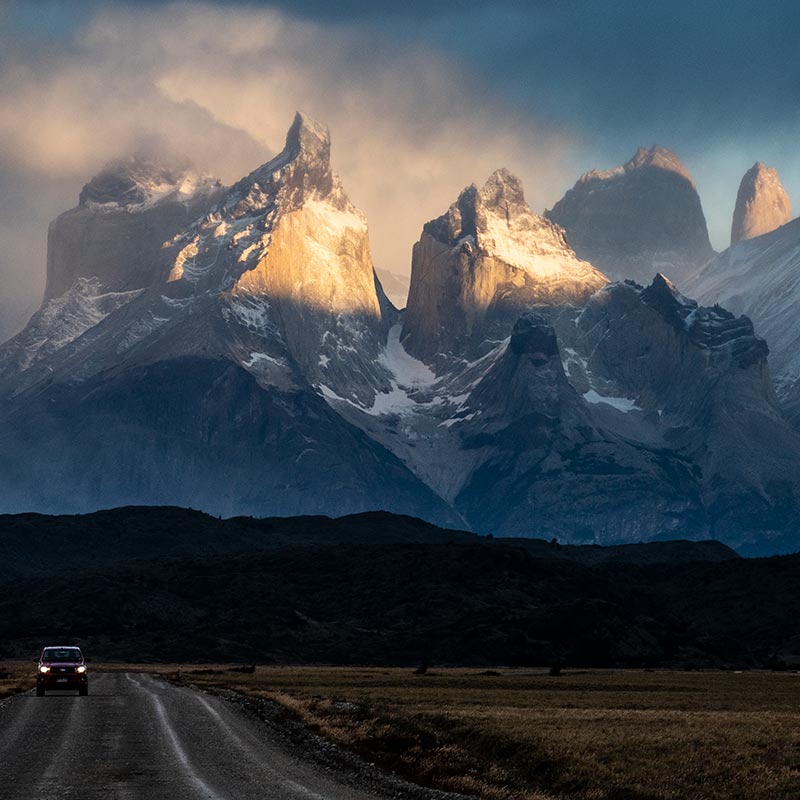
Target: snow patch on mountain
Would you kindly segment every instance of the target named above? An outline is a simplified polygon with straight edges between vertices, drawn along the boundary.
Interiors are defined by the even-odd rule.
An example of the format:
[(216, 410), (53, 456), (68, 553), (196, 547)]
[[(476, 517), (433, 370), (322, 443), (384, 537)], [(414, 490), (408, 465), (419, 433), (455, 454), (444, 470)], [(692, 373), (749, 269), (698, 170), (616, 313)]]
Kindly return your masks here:
[(432, 386), (437, 380), (435, 373), (426, 364), (410, 355), (403, 346), (400, 340), (402, 325), (397, 323), (389, 331), (386, 347), (379, 357), (379, 361), (387, 367), (399, 385), (411, 390)]
[(265, 335), (271, 335), (277, 333), (277, 328), (270, 318), (269, 314), (270, 304), (265, 297), (241, 296), (234, 295), (227, 298), (227, 302), (223, 305), (222, 310), (223, 317), (228, 320), (233, 321), (254, 333)]
[(4, 346), (1, 364), (13, 362), (16, 368), (23, 371), (60, 350), (100, 323), (112, 313), (142, 294), (145, 290), (136, 290), (125, 292), (107, 292), (97, 278), (81, 278), (64, 294), (48, 301), (34, 316), (24, 330)]
[[(439, 404), (443, 401), (438, 398), (421, 400), (415, 399), (414, 395), (419, 396), (421, 392), (434, 386), (438, 380), (434, 372), (425, 364), (407, 353), (400, 340), (401, 324), (395, 324), (389, 331), (386, 345), (378, 357), (378, 363), (387, 369), (391, 376), (390, 380), (391, 390), (376, 393), (373, 402), (370, 406), (365, 406), (336, 394), (330, 387), (324, 384), (319, 385), (320, 390), (327, 399), (346, 402), (367, 414), (374, 416), (382, 416), (392, 414), (408, 414), (422, 405)], [(330, 360), (326, 358), (325, 363), (321, 366), (327, 366)]]
[(262, 352), (251, 352), (249, 360), (244, 362), (244, 366), (251, 367), (259, 363), (266, 362), (274, 364), (282, 367), (287, 365), (285, 359), (274, 357)]
[(587, 403), (594, 405), (599, 404), (606, 404), (624, 413), (642, 410), (634, 400), (625, 397), (603, 396), (593, 389), (591, 389), (581, 395)]
[[(562, 237), (556, 234), (553, 224), (538, 215), (519, 215), (510, 218), (494, 211), (485, 214), (483, 220), (485, 228), (478, 233), (478, 246), (488, 253), (510, 265), (525, 270), (540, 280), (558, 280), (565, 277), (572, 281), (581, 279), (596, 280), (597, 272), (589, 263), (578, 261), (565, 245)], [(472, 237), (465, 237), (459, 241), (459, 246)]]
[(143, 213), (166, 201), (187, 202), (222, 189), (220, 182), (213, 176), (197, 171), (188, 165), (168, 165), (156, 159), (141, 155), (136, 155), (126, 159), (109, 163), (83, 187), (80, 197), (80, 205), (89, 209), (107, 213), (122, 211), (133, 214)]

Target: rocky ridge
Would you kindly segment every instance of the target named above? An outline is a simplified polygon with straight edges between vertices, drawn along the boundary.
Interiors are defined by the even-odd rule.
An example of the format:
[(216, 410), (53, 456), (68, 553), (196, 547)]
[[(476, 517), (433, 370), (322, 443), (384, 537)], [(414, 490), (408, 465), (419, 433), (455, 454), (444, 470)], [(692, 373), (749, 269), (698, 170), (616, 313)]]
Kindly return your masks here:
[(747, 314), (770, 345), (770, 364), (779, 396), (793, 419), (800, 419), (797, 400), (795, 388), (800, 378), (800, 356), (796, 309), (800, 296), (800, 220), (794, 220), (774, 230), (751, 239), (742, 240), (729, 248), (708, 264), (687, 284), (687, 290), (704, 302), (719, 302), (736, 314)]
[(776, 170), (758, 162), (744, 174), (739, 188), (732, 222), (731, 245), (768, 233), (780, 227), (791, 220), (791, 206), (789, 198), (781, 183)]
[(761, 526), (763, 536), (779, 537), (787, 522), (785, 501), (795, 493), (800, 476), (795, 457), (800, 441), (779, 410), (766, 364), (767, 349), (746, 318), (737, 318), (720, 308), (704, 308), (683, 296), (661, 275), (646, 289), (631, 282), (611, 284), (595, 294), (579, 312), (547, 310), (546, 316), (525, 317), (516, 325), (507, 349), (465, 404), (465, 412), (482, 412), (460, 426), (466, 442), (481, 453), (456, 500), (468, 519), (481, 530), (515, 530), (534, 518), (543, 536), (568, 526), (574, 540), (600, 541), (619, 540), (650, 530), (646, 537), (674, 535), (691, 528), (740, 544), (750, 541), (753, 526)]
[(468, 356), (485, 354), (497, 340), (496, 329), (507, 328), (528, 306), (536, 304), (580, 304), (608, 279), (590, 264), (577, 258), (567, 242), (562, 229), (543, 217), (532, 212), (525, 201), (522, 185), (518, 178), (506, 170), (497, 170), (480, 189), (474, 185), (467, 187), (445, 214), (425, 225), (420, 239), (413, 249), (411, 282), (401, 341), (417, 357), (430, 358), (438, 354)]
[(186, 165), (172, 166), (141, 154), (125, 160), (111, 163), (82, 188), (77, 206), (61, 215), (51, 224), (48, 233), (48, 257), (45, 302), (63, 294), (81, 278), (99, 281), (106, 291), (119, 292), (145, 288), (158, 280), (163, 263), (162, 245), (215, 203), (223, 190), (219, 181)]
[[(480, 188), (470, 185), (443, 215), (425, 225), (414, 251), (408, 308), (402, 315), (388, 302), (371, 262), (367, 225), (332, 170), (328, 129), (298, 114), (281, 153), (232, 186), (202, 195), (194, 218), (158, 245), (158, 256), (129, 278), (117, 273), (127, 262), (97, 268), (98, 275), (80, 275), (61, 293), (49, 298), (24, 332), (0, 349), (0, 467), (4, 474), (3, 508), (72, 511), (136, 503), (199, 506), (219, 514), (345, 513), (380, 508), (485, 532), (601, 543), (716, 536), (739, 546), (783, 540), (797, 526), (800, 479), (794, 458), (800, 444), (777, 404), (767, 365), (767, 349), (747, 318), (688, 299), (662, 274), (646, 284), (612, 282), (572, 250), (561, 226), (529, 210), (518, 178), (500, 169)], [(670, 151), (641, 151), (627, 166), (589, 178), (631, 198), (630, 185), (684, 191), (692, 182)], [(124, 221), (148, 217), (160, 234), (159, 214), (170, 220), (177, 202), (155, 193), (146, 197), (114, 180), (97, 184), (84, 198), (86, 213)], [(70, 247), (57, 237), (51, 241), (53, 264), (65, 259)]]
[[(452, 245), (439, 256), (424, 260), (416, 246), (412, 282), (430, 288), (422, 300), (438, 312), (439, 326), (431, 326), (429, 315), (417, 307), (413, 290), (395, 353), (416, 364), (417, 383), (404, 382), (388, 403), (365, 410), (329, 397), (337, 410), (397, 454), (411, 469), (462, 513), (476, 529), (509, 534), (533, 528), (541, 535), (569, 535), (571, 540), (607, 542), (681, 534), (689, 529), (744, 544), (759, 525), (776, 537), (795, 512), (787, 511), (800, 480), (793, 456), (800, 442), (778, 409), (766, 361), (768, 349), (749, 321), (718, 306), (704, 307), (684, 296), (660, 273), (647, 288), (632, 282), (586, 287), (588, 299), (527, 291), (519, 305), (525, 312), (479, 316), (472, 338), (464, 335), (462, 295), (452, 289), (453, 276), (467, 276), (460, 285), (480, 285), (481, 269), (472, 262), (461, 272), (462, 223), (474, 206), (475, 191), (468, 190), (446, 215), (425, 226), (421, 237)], [(485, 259), (495, 260), (494, 242), (484, 240)]]
[(613, 280), (633, 279), (646, 285), (658, 271), (680, 283), (714, 255), (699, 197), (691, 175), (675, 154), (655, 144), (651, 149), (642, 148), (625, 164), (606, 171), (593, 170), (584, 175), (545, 216), (564, 228), (569, 242), (579, 257), (588, 260)]
[[(366, 403), (389, 384), (389, 374), (378, 358), (394, 313), (372, 271), (365, 219), (348, 200), (330, 167), (328, 130), (298, 114), (281, 154), (202, 206), (200, 214), (162, 246), (146, 287), (126, 293), (107, 292), (107, 274), (76, 280), (63, 294), (47, 300), (29, 327), (0, 351), (3, 430), (0, 441), (5, 507), (77, 510), (135, 502), (201, 505), (218, 513), (342, 513), (379, 507), (457, 523), (459, 517), (393, 455), (333, 411), (319, 393), (320, 376), (330, 364), (326, 379)], [(161, 200), (143, 212), (91, 211), (118, 218), (171, 215), (174, 203)], [(55, 262), (64, 257), (58, 237), (51, 242)]]

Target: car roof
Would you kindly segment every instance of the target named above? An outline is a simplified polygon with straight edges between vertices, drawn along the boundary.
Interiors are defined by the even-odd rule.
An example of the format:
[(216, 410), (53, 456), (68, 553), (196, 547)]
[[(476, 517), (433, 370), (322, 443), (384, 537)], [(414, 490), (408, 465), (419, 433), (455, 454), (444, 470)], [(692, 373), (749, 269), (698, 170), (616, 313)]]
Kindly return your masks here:
[(61, 649), (76, 650), (80, 651), (80, 647), (76, 646), (66, 645), (68, 646), (60, 645), (48, 645), (43, 648), (43, 650), (52, 649)]

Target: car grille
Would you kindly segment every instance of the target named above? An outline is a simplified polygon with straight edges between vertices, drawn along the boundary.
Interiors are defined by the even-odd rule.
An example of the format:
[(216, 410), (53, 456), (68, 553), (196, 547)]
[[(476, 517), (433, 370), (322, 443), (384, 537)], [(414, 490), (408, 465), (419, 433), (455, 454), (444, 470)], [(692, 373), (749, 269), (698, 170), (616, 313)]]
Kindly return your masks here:
[(68, 667), (51, 667), (51, 674), (57, 674), (55, 675), (66, 674), (75, 674), (75, 667), (70, 666)]

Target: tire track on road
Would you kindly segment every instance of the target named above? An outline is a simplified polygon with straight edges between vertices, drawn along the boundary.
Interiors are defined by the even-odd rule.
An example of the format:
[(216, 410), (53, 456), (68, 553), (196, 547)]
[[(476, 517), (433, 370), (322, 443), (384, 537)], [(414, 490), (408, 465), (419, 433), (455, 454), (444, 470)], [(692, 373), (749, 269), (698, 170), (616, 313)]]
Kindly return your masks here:
[(191, 761), (176, 732), (170, 721), (161, 699), (129, 674), (125, 673), (126, 679), (133, 684), (136, 688), (149, 696), (156, 710), (156, 713), (162, 732), (172, 748), (174, 754), (185, 776), (200, 794), (200, 797), (210, 800), (228, 800), (223, 796), (216, 792), (201, 776)]
[[(236, 731), (232, 728), (203, 696), (198, 694), (195, 698), (208, 713), (215, 722), (237, 746), (246, 757), (260, 768), (263, 768), (264, 764), (254, 753), (252, 747), (247, 745)], [(288, 778), (283, 777), (275, 773), (276, 780), (288, 790), (308, 800), (327, 800), (324, 796)]]
[[(59, 696), (50, 700), (51, 704), (54, 700), (61, 701), (69, 701), (69, 710), (61, 720), (57, 720), (54, 727), (60, 735), (57, 747), (49, 749), (49, 762), (46, 769), (37, 783), (35, 789), (37, 796), (46, 797), (58, 797), (63, 780), (59, 781), (56, 777), (66, 763), (73, 763), (66, 758), (66, 753), (71, 744), (78, 740), (78, 735), (75, 730), (77, 718), (83, 711), (80, 703), (74, 702), (75, 698)], [(37, 698), (46, 702), (46, 698)]]

